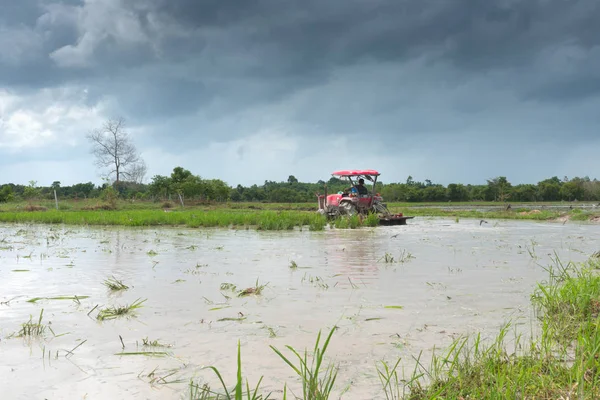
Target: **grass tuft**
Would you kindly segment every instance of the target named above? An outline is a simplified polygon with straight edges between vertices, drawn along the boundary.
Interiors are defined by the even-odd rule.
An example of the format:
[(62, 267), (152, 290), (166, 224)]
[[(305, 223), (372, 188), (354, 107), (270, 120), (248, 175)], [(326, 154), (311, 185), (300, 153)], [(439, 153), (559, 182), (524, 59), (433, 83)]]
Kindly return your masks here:
[(124, 316), (131, 316), (135, 315), (136, 310), (142, 307), (142, 305), (147, 299), (142, 300), (138, 299), (129, 305), (119, 306), (113, 306), (101, 309), (97, 315), (97, 319), (101, 321), (113, 319), (118, 318)]
[(238, 292), (238, 297), (243, 297), (251, 295), (261, 295), (263, 290), (268, 284), (259, 285), (258, 279), (255, 284), (255, 286), (247, 288)]
[(117, 280), (114, 276), (105, 280), (104, 279), (103, 285), (107, 287), (109, 290), (114, 291), (118, 291), (125, 290), (129, 289), (129, 286), (125, 285), (122, 281), (118, 280)]
[(43, 335), (46, 329), (46, 325), (42, 324), (43, 314), (44, 309), (41, 309), (39, 317), (36, 323), (32, 319), (32, 315), (27, 322), (22, 324), (21, 330), (18, 332), (17, 336), (22, 337), (26, 337), (39, 336)]
[[(324, 356), (336, 327), (333, 327), (325, 340), (322, 348), (319, 347), (321, 336), (321, 332), (319, 332), (313, 351), (312, 362), (309, 363), (308, 357), (308, 353), (305, 349), (304, 356), (300, 355), (292, 346), (285, 346), (293, 355), (292, 359), (288, 358), (274, 346), (270, 346), (273, 351), (300, 377), (302, 385), (302, 399), (307, 400), (324, 400), (329, 398), (333, 389), (337, 376), (338, 368), (331, 363), (325, 368), (324, 361)], [(291, 361), (297, 358), (297, 364)]]
[[(600, 399), (600, 320), (597, 315), (600, 310), (600, 277), (585, 264), (579, 266), (572, 263), (565, 265), (556, 257), (547, 269), (550, 277), (548, 281), (540, 284), (532, 296), (532, 301), (538, 308), (538, 315), (541, 325), (541, 333), (525, 342), (520, 335), (515, 334), (515, 338), (508, 342), (509, 325), (504, 326), (491, 344), (484, 344), (480, 334), (473, 338), (465, 337), (455, 340), (444, 354), (435, 353), (428, 369), (419, 362), (411, 378), (407, 380), (408, 399), (416, 400), (438, 398), (443, 399), (466, 398), (579, 399)], [(428, 382), (423, 386), (423, 378)]]
[(265, 396), (259, 392), (261, 383), (263, 378), (261, 377), (254, 389), (251, 389), (248, 380), (244, 384), (242, 372), (241, 349), (240, 343), (238, 340), (237, 351), (237, 363), (236, 384), (234, 388), (228, 389), (222, 376), (218, 369), (213, 366), (206, 367), (214, 372), (221, 384), (223, 389), (223, 393), (213, 391), (208, 384), (201, 384), (191, 381), (189, 386), (190, 390), (190, 400), (215, 400), (219, 399), (226, 400), (242, 400), (245, 398), (248, 400), (268, 400), (270, 397), (270, 393)]

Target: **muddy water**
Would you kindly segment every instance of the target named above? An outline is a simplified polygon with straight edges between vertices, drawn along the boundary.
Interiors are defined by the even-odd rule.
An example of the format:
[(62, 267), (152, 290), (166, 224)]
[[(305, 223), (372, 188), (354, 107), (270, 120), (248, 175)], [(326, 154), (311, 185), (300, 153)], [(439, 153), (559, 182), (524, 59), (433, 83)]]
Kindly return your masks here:
[[(0, 386), (3, 399), (188, 399), (188, 380), (215, 383), (214, 376), (202, 366), (216, 365), (230, 383), (234, 384), (236, 345), (240, 340), (245, 374), (253, 384), (264, 374), (264, 387), (279, 397), (285, 381), (298, 392), (297, 379), (268, 345), (282, 349), (287, 343), (300, 350), (313, 345), (318, 331), (338, 327), (327, 355), (341, 366), (336, 387), (345, 399), (380, 398), (380, 390), (374, 365), (380, 359), (394, 362), (400, 356), (407, 368), (413, 366), (412, 356), (445, 345), (459, 335), (478, 332), (492, 338), (502, 324), (510, 320), (528, 330), (531, 324), (530, 295), (536, 282), (547, 277), (541, 265), (549, 264), (554, 251), (564, 260), (582, 261), (598, 249), (600, 230), (597, 226), (570, 223), (566, 225), (516, 221), (491, 221), (480, 226), (478, 220), (419, 219), (412, 221), (409, 226), (354, 230), (271, 232), (163, 228), (151, 229), (54, 227), (31, 225), (0, 225)], [(95, 319), (99, 307), (128, 304), (137, 299), (147, 299), (135, 317), (100, 322)], [(11, 337), (31, 315), (37, 320), (42, 308), (49, 328), (43, 340)], [(267, 285), (261, 296), (237, 297), (235, 292), (220, 289), (223, 283), (235, 284), (238, 291), (255, 285), (257, 281)], [(112, 275), (132, 287), (126, 291), (111, 295), (101, 282)], [(45, 300), (26, 302), (33, 297), (90, 296), (80, 300)], [(167, 351), (168, 356), (117, 355), (119, 352)], [(169, 348), (154, 348), (141, 345), (143, 337), (167, 344)], [(395, 262), (384, 261), (386, 252)], [(299, 266), (290, 270), (291, 260)]]

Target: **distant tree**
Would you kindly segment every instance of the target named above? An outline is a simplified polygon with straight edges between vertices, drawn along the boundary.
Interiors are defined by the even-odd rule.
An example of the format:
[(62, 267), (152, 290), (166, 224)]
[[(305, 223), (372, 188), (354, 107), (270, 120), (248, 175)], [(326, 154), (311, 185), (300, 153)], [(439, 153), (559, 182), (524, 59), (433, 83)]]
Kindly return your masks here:
[(563, 184), (560, 189), (560, 194), (562, 199), (570, 201), (575, 200), (579, 200), (583, 199), (584, 195), (584, 189), (583, 182), (580, 178), (575, 178)]
[(122, 118), (106, 121), (102, 128), (92, 131), (87, 137), (92, 144), (92, 153), (96, 158), (96, 165), (100, 168), (109, 168), (108, 177), (115, 175), (115, 182), (119, 182), (122, 180), (131, 180), (132, 176), (143, 162), (136, 148), (130, 139), (125, 129), (125, 122)]
[(465, 186), (461, 184), (456, 184), (452, 183), (447, 186), (447, 198), (452, 201), (466, 201), (470, 198), (467, 190)]
[(61, 182), (59, 181), (55, 181), (51, 184), (50, 188), (51, 190), (56, 191), (57, 195), (61, 196)]
[(40, 193), (38, 188), (36, 187), (37, 183), (36, 181), (32, 180), (28, 182), (30, 183), (29, 184), (24, 190), (23, 195), (27, 200), (31, 200), (39, 196)]
[(298, 179), (294, 176), (292, 175), (291, 174), (288, 178), (287, 182), (290, 184), (298, 183)]
[(166, 176), (156, 175), (152, 177), (152, 181), (149, 186), (149, 190), (151, 194), (157, 196), (162, 197), (166, 197), (170, 194), (171, 184), (171, 178)]
[(510, 193), (512, 186), (508, 181), (506, 177), (501, 176), (488, 180), (488, 191), (487, 200), (499, 201), (502, 202), (506, 201), (510, 197)]
[(177, 184), (182, 182), (186, 180), (188, 178), (192, 176), (192, 173), (188, 170), (179, 166), (174, 168), (172, 173), (171, 174), (171, 179), (173, 184)]
[(3, 185), (1, 189), (0, 190), (0, 202), (5, 202), (13, 200), (13, 191), (11, 186), (9, 185)]
[(543, 201), (556, 201), (560, 199), (560, 191), (562, 183), (559, 178), (555, 176), (549, 179), (544, 180), (539, 182), (537, 186), (539, 195)]

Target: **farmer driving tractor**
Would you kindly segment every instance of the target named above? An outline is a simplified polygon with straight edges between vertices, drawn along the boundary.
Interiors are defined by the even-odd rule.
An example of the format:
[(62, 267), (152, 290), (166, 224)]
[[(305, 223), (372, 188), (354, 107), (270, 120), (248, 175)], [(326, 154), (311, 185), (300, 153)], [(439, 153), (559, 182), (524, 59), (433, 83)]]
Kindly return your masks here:
[(360, 178), (358, 181), (358, 184), (355, 185), (347, 189), (346, 191), (349, 191), (355, 188), (359, 195), (369, 195), (368, 190), (364, 185), (364, 179)]

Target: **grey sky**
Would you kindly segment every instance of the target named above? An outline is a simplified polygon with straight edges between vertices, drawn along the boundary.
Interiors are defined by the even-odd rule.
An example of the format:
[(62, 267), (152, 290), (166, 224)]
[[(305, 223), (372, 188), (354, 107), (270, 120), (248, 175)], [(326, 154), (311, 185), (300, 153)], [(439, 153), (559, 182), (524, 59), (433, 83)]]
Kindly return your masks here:
[(232, 185), (286, 179), (291, 173), (304, 182), (328, 178), (331, 171), (343, 168), (373, 168), (382, 171), (384, 181), (404, 181), (408, 175), (437, 182), (485, 183), (486, 179), (504, 174), (513, 183), (535, 182), (554, 175), (600, 177), (600, 164), (596, 161), (600, 143), (600, 4), (597, 0), (388, 0), (227, 1), (223, 0), (0, 0), (0, 182), (25, 183), (32, 179), (45, 186), (56, 180), (69, 184), (85, 181), (101, 182), (84, 135), (110, 117), (125, 117), (132, 137), (150, 169), (148, 175), (167, 174), (177, 165), (208, 178), (220, 178)]

